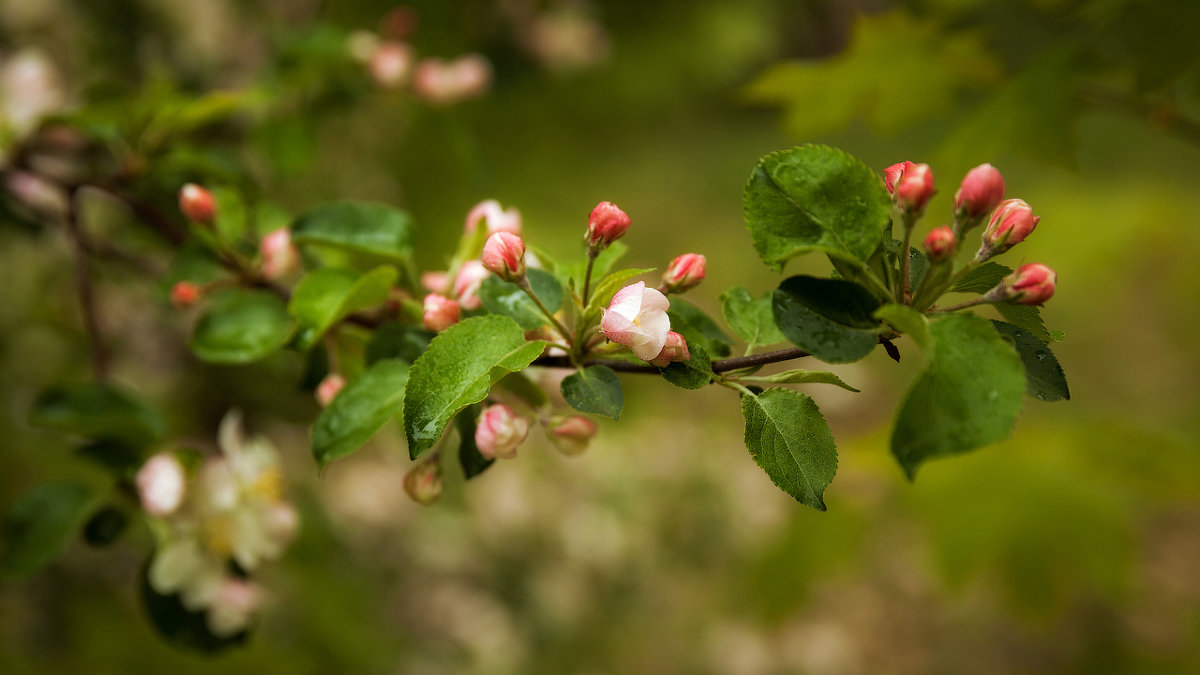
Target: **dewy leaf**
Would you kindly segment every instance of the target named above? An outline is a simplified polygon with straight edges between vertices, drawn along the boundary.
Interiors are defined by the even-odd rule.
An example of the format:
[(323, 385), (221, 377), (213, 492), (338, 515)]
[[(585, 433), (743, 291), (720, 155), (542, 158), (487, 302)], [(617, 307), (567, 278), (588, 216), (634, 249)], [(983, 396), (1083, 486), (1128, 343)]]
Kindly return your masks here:
[(879, 175), (857, 159), (837, 149), (818, 145), (807, 145), (766, 155), (756, 165), (744, 190), (743, 201), (745, 219), (760, 257), (770, 268), (780, 271), (785, 263), (795, 256), (814, 251), (824, 252), (841, 258), (865, 263), (878, 246), (891, 212), (891, 200)]
[(670, 308), (668, 315), (671, 321), (671, 329), (685, 337), (690, 345), (696, 343), (702, 344), (710, 353), (720, 357), (728, 356), (733, 341), (704, 310), (678, 297), (672, 297), (670, 301)]
[(736, 286), (721, 296), (722, 312), (726, 322), (734, 332), (750, 346), (763, 346), (775, 344), (786, 339), (776, 326), (771, 307), (771, 292), (769, 291), (756, 301), (744, 286)]
[(929, 344), (928, 322), (925, 316), (912, 308), (897, 304), (889, 304), (881, 307), (874, 313), (875, 317), (889, 323), (900, 333), (909, 335), (920, 347), (924, 348)]
[(362, 275), (346, 270), (324, 268), (308, 273), (297, 285), (286, 308), (300, 323), (301, 331), (297, 346), (302, 349), (310, 349), (330, 327), (354, 312), (374, 307), (383, 303), (388, 299), (389, 291), (396, 281), (398, 274), (395, 268), (384, 264)]
[(742, 397), (742, 410), (745, 422), (745, 443), (755, 461), (768, 475), (776, 485), (802, 503), (821, 511), (827, 510), (822, 495), (832, 480), (837, 468), (837, 451), (832, 435), (817, 406), (810, 397), (788, 389), (772, 388), (758, 395)]
[(1026, 384), (1021, 360), (1012, 344), (1000, 336), (989, 321), (970, 314), (948, 314), (931, 321), (929, 327), (930, 338), (924, 369), (908, 392), (898, 414), (891, 441), (892, 452), (911, 480), (919, 466), (928, 459), (966, 452), (977, 447), (1002, 440), (1008, 436), (1020, 411)]
[(293, 332), (294, 323), (281, 299), (270, 291), (236, 289), (218, 296), (196, 323), (191, 340), (191, 350), (202, 360), (217, 363), (247, 363), (266, 357), (286, 344)]
[(776, 325), (788, 340), (822, 360), (831, 363), (844, 363), (856, 361), (866, 356), (878, 342), (880, 323), (873, 315), (880, 305), (879, 300), (862, 286), (848, 281), (804, 276), (796, 276), (785, 280), (773, 294), (772, 307)]
[(335, 202), (322, 205), (299, 216), (292, 225), (292, 239), (298, 244), (317, 244), (396, 259), (403, 259), (411, 253), (414, 225), (411, 217), (407, 212), (381, 204), (362, 202)]
[(472, 405), (460, 412), (455, 419), (455, 424), (460, 436), (460, 444), (458, 457), (465, 479), (469, 480), (481, 474), (493, 464), (495, 460), (484, 457), (480, 452), (475, 441), (475, 434), (480, 411), (478, 405)]
[(163, 435), (165, 428), (164, 421), (155, 410), (131, 395), (111, 385), (99, 383), (83, 383), (51, 387), (38, 395), (29, 414), (30, 425), (77, 435), (97, 441), (113, 441), (122, 446), (138, 449), (151, 445)]
[(3, 548), (0, 552), (0, 575), (6, 578), (16, 578), (29, 575), (58, 557), (83, 525), (96, 495), (94, 489), (74, 483), (46, 483), (33, 488), (10, 506), (4, 515), (2, 529)]
[(949, 290), (955, 292), (984, 293), (990, 290), (1000, 283), (1003, 278), (1012, 273), (1012, 269), (998, 263), (989, 261), (969, 271), (954, 283)]
[(615, 420), (619, 418), (623, 405), (623, 394), (619, 380), (612, 368), (601, 365), (593, 365), (571, 374), (563, 380), (560, 388), (566, 402), (572, 407), (582, 412), (603, 415)]
[(1047, 344), (1026, 330), (1009, 323), (993, 320), (993, 325), (1000, 334), (1011, 338), (1025, 368), (1027, 391), (1030, 396), (1045, 401), (1070, 400), (1070, 394), (1065, 375), (1057, 359)]
[[(548, 320), (538, 307), (520, 287), (513, 283), (504, 281), (495, 275), (489, 275), (482, 283), (479, 290), (479, 296), (485, 309), (490, 313), (503, 315), (513, 319), (525, 330), (531, 330), (547, 324)], [(527, 270), (527, 277), (533, 291), (551, 312), (557, 312), (561, 308), (564, 298), (563, 288), (553, 275), (543, 270), (531, 268)]]
[(415, 460), (435, 444), (454, 415), (464, 408), (485, 399), (491, 386), (508, 373), (522, 370), (535, 360), (548, 344), (543, 341), (526, 342), (521, 327), (511, 319), (496, 314), (466, 319), (450, 327), (433, 339), (425, 353), (412, 364), (404, 402), (404, 423), (411, 457)]
[(661, 374), (669, 382), (684, 389), (699, 389), (708, 385), (712, 379), (712, 373), (711, 358), (701, 342), (689, 343), (690, 360), (680, 362), (673, 362), (660, 369)]
[(410, 367), (402, 361), (386, 358), (373, 364), (358, 377), (348, 383), (329, 405), (322, 410), (313, 425), (311, 444), (314, 457), (322, 468), (331, 461), (353, 453), (399, 412), (404, 402), (404, 393)]
[(778, 384), (831, 384), (856, 393), (861, 391), (849, 385), (834, 373), (827, 371), (823, 371), (799, 369), (792, 369), (770, 375), (762, 376), (751, 376), (743, 377), (738, 381)]
[(994, 306), (998, 313), (1008, 322), (1028, 331), (1039, 340), (1046, 342), (1054, 341), (1052, 336), (1046, 328), (1038, 307), (1029, 305), (1002, 303), (998, 303)]

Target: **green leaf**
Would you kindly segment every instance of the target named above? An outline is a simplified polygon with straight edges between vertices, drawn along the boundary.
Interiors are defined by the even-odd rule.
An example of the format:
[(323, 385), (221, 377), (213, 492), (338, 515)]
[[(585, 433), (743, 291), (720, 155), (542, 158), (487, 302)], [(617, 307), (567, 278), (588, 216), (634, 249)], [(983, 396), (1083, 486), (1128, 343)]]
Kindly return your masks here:
[(329, 405), (322, 410), (313, 425), (311, 444), (314, 457), (322, 468), (333, 460), (351, 454), (367, 441), (401, 410), (404, 403), (404, 394), (409, 374), (409, 366), (400, 360), (385, 359), (373, 364), (358, 377), (348, 383)]
[(677, 297), (672, 297), (670, 301), (670, 309), (668, 313), (672, 326), (672, 330), (681, 334), (687, 339), (689, 344), (700, 344), (711, 354), (721, 357), (729, 356), (733, 341), (706, 312), (697, 306)]
[(150, 445), (163, 436), (166, 424), (156, 411), (130, 394), (114, 386), (101, 383), (82, 383), (56, 386), (43, 391), (36, 399), (30, 412), (29, 421), (31, 425), (77, 435), (97, 441), (107, 441), (136, 450)]
[(237, 289), (217, 296), (196, 323), (191, 340), (191, 350), (202, 360), (217, 363), (248, 363), (264, 358), (276, 351), (288, 342), (294, 330), (294, 324), (282, 299), (270, 291)]
[(174, 646), (199, 652), (212, 654), (244, 643), (248, 635), (247, 630), (225, 638), (216, 636), (209, 630), (207, 622), (207, 613), (203, 611), (191, 611), (184, 607), (178, 594), (164, 595), (157, 592), (151, 585), (148, 578), (149, 561), (141, 571), (140, 590), (141, 600), (151, 624), (159, 635)]
[(12, 504), (4, 515), (2, 528), (4, 546), (0, 553), (0, 574), (9, 579), (27, 576), (57, 558), (84, 523), (96, 495), (95, 491), (87, 486), (71, 483), (46, 483), (35, 487)]
[(949, 290), (954, 292), (985, 293), (995, 287), (1007, 276), (1012, 273), (1012, 269), (998, 263), (989, 261), (971, 270), (952, 284)]
[(216, 203), (216, 215), (214, 226), (218, 239), (228, 245), (232, 245), (244, 237), (247, 231), (247, 209), (240, 193), (234, 189), (222, 186), (210, 188)]
[(999, 321), (992, 321), (993, 325), (1000, 334), (1012, 339), (1015, 347), (1025, 369), (1027, 393), (1037, 399), (1045, 401), (1070, 400), (1070, 393), (1064, 372), (1057, 359), (1046, 343), (1019, 326)]
[(526, 342), (521, 327), (511, 319), (496, 315), (468, 318), (450, 327), (433, 339), (425, 353), (412, 364), (404, 404), (405, 429), (411, 456), (414, 460), (434, 445), (454, 415), (467, 406), (482, 401), (487, 395), (492, 385), (509, 373), (522, 370), (539, 357), (548, 343), (541, 341)]
[(1040, 310), (1037, 306), (1007, 303), (996, 303), (994, 306), (996, 310), (1006, 321), (1032, 333), (1034, 337), (1044, 342), (1054, 341), (1053, 337), (1046, 327), (1042, 318)]
[(723, 317), (732, 330), (750, 346), (764, 346), (778, 343), (787, 340), (776, 326), (771, 307), (771, 292), (769, 291), (756, 301), (744, 286), (736, 286), (721, 296)]
[(841, 258), (865, 263), (878, 246), (891, 213), (892, 203), (879, 175), (857, 159), (839, 150), (825, 146), (808, 145), (766, 155), (756, 165), (744, 190), (743, 201), (745, 219), (760, 257), (772, 270), (781, 271), (788, 260), (802, 254), (817, 251)]
[(699, 389), (708, 385), (712, 379), (712, 370), (711, 359), (706, 349), (699, 343), (689, 343), (690, 360), (681, 362), (673, 362), (660, 369), (661, 374), (669, 382), (677, 386), (687, 389)]
[(305, 275), (297, 285), (287, 306), (288, 312), (300, 322), (300, 332), (297, 342), (298, 348), (306, 350), (318, 341), (330, 327), (355, 312), (375, 307), (385, 302), (388, 298), (391, 287), (395, 284), (398, 274), (394, 267), (383, 265), (360, 276), (348, 270), (324, 268), (315, 270)]
[(880, 306), (879, 300), (862, 286), (848, 281), (804, 276), (794, 276), (784, 281), (774, 293), (772, 305), (776, 325), (788, 340), (822, 360), (831, 363), (844, 363), (856, 361), (868, 355), (878, 342), (880, 323), (873, 315)]
[(928, 322), (925, 316), (912, 308), (897, 304), (888, 304), (881, 307), (874, 313), (875, 317), (889, 323), (897, 332), (909, 335), (920, 347), (924, 348), (929, 344)]
[(298, 244), (317, 244), (394, 259), (403, 259), (411, 253), (414, 224), (411, 217), (407, 212), (381, 204), (362, 202), (333, 202), (318, 207), (299, 216), (292, 225), (292, 239)]
[(479, 405), (472, 405), (460, 412), (455, 418), (455, 425), (460, 437), (460, 444), (458, 457), (460, 465), (464, 473), (464, 478), (468, 480), (475, 478), (491, 466), (495, 460), (484, 457), (480, 452), (475, 441), (475, 435), (480, 409)]
[(571, 374), (561, 382), (561, 392), (568, 404), (573, 408), (582, 412), (602, 415), (618, 420), (623, 407), (624, 397), (618, 377), (611, 368), (601, 365), (593, 365)]
[(100, 440), (85, 445), (77, 449), (76, 453), (81, 458), (87, 460), (119, 477), (128, 477), (133, 475), (140, 466), (144, 460), (143, 452), (130, 447), (123, 442), (107, 440)]
[(415, 325), (389, 322), (376, 329), (366, 347), (365, 356), (367, 366), (383, 359), (395, 358), (411, 363), (417, 359), (428, 347), (435, 334)]
[(930, 341), (926, 351), (926, 362), (923, 370), (908, 392), (898, 414), (891, 441), (892, 452), (911, 480), (919, 466), (928, 459), (966, 452), (980, 446), (1002, 440), (1008, 436), (1020, 411), (1026, 384), (1021, 361), (1011, 343), (1000, 336), (990, 322), (971, 314), (948, 314), (931, 321), (929, 327)]
[(653, 271), (656, 268), (630, 268), (611, 273), (594, 286), (584, 314), (584, 319), (581, 323), (583, 330), (587, 330), (598, 321), (601, 315), (601, 310), (609, 304), (613, 296), (632, 279), (637, 276)]
[[(608, 275), (617, 262), (627, 254), (629, 248), (624, 242), (615, 241), (598, 254), (593, 265), (592, 284), (593, 291), (598, 288), (596, 283)], [(578, 287), (582, 288), (586, 267), (586, 260), (562, 267), (558, 270), (564, 277), (574, 279)]]
[(861, 391), (849, 385), (834, 373), (827, 371), (792, 369), (770, 375), (762, 376), (747, 376), (738, 379), (743, 382), (758, 382), (774, 384), (831, 384), (856, 393)]
[(821, 511), (827, 510), (822, 495), (832, 480), (837, 468), (837, 451), (832, 435), (816, 404), (807, 395), (781, 388), (772, 388), (755, 396), (742, 396), (742, 410), (745, 423), (745, 443), (755, 461), (778, 487), (802, 503)]
[(96, 511), (87, 521), (83, 528), (83, 538), (88, 545), (94, 547), (103, 547), (112, 544), (125, 532), (129, 523), (129, 517), (125, 511), (113, 505), (108, 505)]
[[(489, 275), (482, 283), (479, 290), (479, 296), (485, 309), (490, 313), (503, 315), (513, 319), (525, 330), (531, 330), (547, 324), (548, 320), (539, 308), (520, 287), (513, 283), (504, 281), (495, 275)], [(556, 312), (561, 308), (564, 298), (564, 291), (557, 279), (551, 273), (537, 269), (527, 269), (527, 278), (533, 291), (547, 308), (552, 312)]]
[(514, 372), (502, 378), (496, 385), (510, 392), (519, 398), (533, 410), (537, 411), (548, 405), (548, 398), (544, 390), (522, 373)]

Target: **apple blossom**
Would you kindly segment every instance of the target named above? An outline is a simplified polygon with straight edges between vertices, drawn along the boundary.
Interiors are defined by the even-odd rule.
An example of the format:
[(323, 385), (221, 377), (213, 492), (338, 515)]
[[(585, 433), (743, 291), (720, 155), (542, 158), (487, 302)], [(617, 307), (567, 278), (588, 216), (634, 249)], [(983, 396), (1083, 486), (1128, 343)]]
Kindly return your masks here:
[(489, 88), (491, 80), (491, 63), (480, 54), (468, 54), (449, 62), (434, 58), (424, 59), (418, 63), (414, 78), (414, 90), (417, 96), (434, 105), (448, 105), (480, 96)]
[(611, 202), (603, 201), (594, 208), (589, 217), (586, 235), (586, 240), (590, 251), (597, 251), (605, 248), (624, 234), (631, 224), (631, 219), (623, 210)]
[(904, 162), (899, 174), (895, 178), (893, 195), (896, 204), (905, 210), (920, 214), (934, 193), (934, 179), (930, 167), (926, 164), (914, 164), (910, 162)]
[(996, 293), (1004, 300), (1015, 304), (1034, 305), (1041, 305), (1052, 297), (1056, 290), (1056, 273), (1052, 268), (1040, 263), (1031, 263), (1022, 266), (1002, 280), (1001, 284), (989, 294)]
[(403, 486), (405, 491), (412, 500), (424, 505), (430, 505), (437, 501), (442, 492), (443, 485), (440, 464), (436, 459), (420, 462), (413, 466), (406, 474), (403, 481)]
[(566, 455), (571, 456), (579, 454), (585, 450), (597, 431), (597, 424), (589, 418), (579, 415), (564, 417), (558, 417), (550, 420), (547, 426), (548, 435), (556, 448)]
[(268, 233), (261, 239), (259, 248), (262, 259), (261, 272), (264, 277), (269, 280), (274, 280), (282, 278), (299, 269), (300, 265), (299, 253), (291, 241), (289, 228), (282, 227)]
[(342, 375), (335, 373), (331, 373), (320, 381), (315, 391), (315, 397), (320, 406), (327, 407), (346, 385), (346, 380)]
[(1005, 182), (1000, 172), (991, 165), (985, 163), (972, 169), (967, 173), (954, 197), (955, 210), (963, 213), (970, 219), (978, 218), (995, 208), (1003, 198), (1005, 191)]
[(183, 466), (172, 453), (159, 453), (148, 459), (138, 471), (135, 480), (139, 497), (145, 511), (151, 515), (160, 517), (167, 516), (176, 511), (182, 503), (186, 492), (186, 476)]
[(194, 183), (188, 183), (181, 188), (178, 195), (180, 211), (191, 221), (206, 225), (214, 223), (216, 213), (216, 200), (210, 191)]
[(691, 358), (686, 341), (683, 336), (676, 332), (672, 331), (667, 333), (665, 344), (659, 354), (648, 362), (660, 368), (668, 366), (671, 362), (687, 361)]
[(193, 306), (203, 296), (203, 289), (199, 285), (185, 280), (175, 283), (170, 292), (170, 300), (173, 306), (177, 308), (185, 308)]
[(529, 426), (528, 420), (519, 416), (507, 405), (496, 404), (485, 407), (477, 423), (475, 434), (476, 445), (482, 455), (490, 459), (515, 457), (516, 450), (527, 437)]
[(1030, 205), (1021, 199), (1010, 199), (1002, 202), (996, 207), (982, 236), (982, 244), (976, 260), (984, 260), (1004, 252), (1025, 239), (1036, 227), (1041, 217), (1034, 216)]
[(666, 313), (670, 306), (666, 296), (657, 290), (648, 288), (640, 281), (623, 288), (614, 295), (608, 308), (604, 310), (600, 329), (607, 339), (630, 347), (636, 356), (646, 361), (656, 358), (665, 346), (671, 323)]
[(460, 268), (455, 280), (453, 288), (454, 297), (464, 310), (474, 310), (481, 308), (482, 302), (478, 295), (479, 288), (483, 281), (491, 274), (481, 261), (476, 259), (464, 262)]
[(460, 304), (454, 300), (435, 293), (431, 293), (425, 296), (423, 303), (423, 323), (426, 329), (435, 332), (440, 332), (459, 321), (460, 317)]
[(956, 245), (956, 238), (952, 229), (948, 226), (941, 226), (932, 230), (925, 238), (923, 243), (927, 258), (931, 262), (942, 262), (953, 256)]
[(515, 206), (504, 210), (496, 200), (488, 199), (477, 204), (469, 211), (464, 224), (464, 232), (469, 234), (474, 232), (481, 222), (485, 224), (489, 235), (498, 232), (509, 232), (516, 235), (522, 235), (522, 219), (519, 211)]
[(386, 88), (398, 88), (407, 82), (412, 72), (415, 57), (413, 47), (403, 42), (385, 41), (375, 47), (371, 53), (367, 65), (371, 77), (380, 86)]
[(262, 602), (265, 593), (259, 585), (242, 579), (228, 577), (221, 581), (214, 595), (206, 617), (206, 622), (209, 629), (215, 636), (224, 638), (233, 636), (245, 630)]
[(525, 257), (525, 244), (519, 236), (508, 232), (496, 232), (489, 236), (483, 248), (481, 260), (485, 268), (494, 273), (502, 279), (511, 282), (519, 282), (524, 279), (526, 271)]
[(706, 258), (702, 254), (688, 253), (677, 257), (670, 263), (662, 278), (660, 290), (672, 293), (680, 293), (695, 287), (705, 278), (706, 270)]

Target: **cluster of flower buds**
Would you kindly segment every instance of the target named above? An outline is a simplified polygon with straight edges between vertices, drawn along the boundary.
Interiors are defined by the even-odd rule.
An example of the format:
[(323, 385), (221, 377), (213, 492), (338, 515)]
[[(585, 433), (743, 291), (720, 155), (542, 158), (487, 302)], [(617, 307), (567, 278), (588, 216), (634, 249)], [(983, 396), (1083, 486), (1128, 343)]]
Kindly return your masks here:
[(417, 64), (413, 84), (414, 93), (427, 102), (436, 105), (449, 105), (482, 96), (490, 87), (492, 75), (491, 63), (483, 56), (478, 54), (467, 54), (451, 61), (434, 58), (423, 59)]
[(135, 481), (140, 500), (147, 515), (161, 521), (158, 546), (147, 574), (152, 589), (164, 595), (177, 594), (186, 609), (205, 613), (208, 627), (216, 636), (228, 637), (246, 629), (262, 599), (262, 590), (251, 581), (232, 575), (229, 570), (232, 561), (244, 572), (253, 572), (262, 561), (277, 559), (295, 535), (300, 522), (296, 509), (282, 498), (282, 468), (277, 451), (262, 438), (247, 439), (242, 434), (239, 414), (231, 411), (222, 422), (218, 438), (221, 454), (205, 460), (189, 484), (187, 473), (175, 455), (164, 453), (153, 456), (139, 469)]
[(475, 434), (475, 441), (480, 454), (489, 459), (509, 459), (515, 457), (517, 448), (525, 441), (529, 430), (529, 421), (515, 413), (509, 406), (502, 404), (493, 404), (484, 408), (477, 422)]
[(664, 293), (682, 293), (698, 285), (706, 276), (706, 258), (702, 254), (688, 253), (677, 257), (670, 263), (663, 275), (659, 290)]

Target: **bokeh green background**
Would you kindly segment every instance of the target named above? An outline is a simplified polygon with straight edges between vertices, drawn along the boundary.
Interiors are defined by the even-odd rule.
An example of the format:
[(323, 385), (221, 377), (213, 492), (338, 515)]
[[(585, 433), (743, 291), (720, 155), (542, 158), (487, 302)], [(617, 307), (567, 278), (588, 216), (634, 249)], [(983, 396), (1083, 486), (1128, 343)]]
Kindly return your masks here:
[[(213, 658), (180, 652), (157, 640), (140, 613), (135, 582), (151, 538), (136, 527), (111, 549), (73, 544), (62, 559), (31, 579), (0, 585), (0, 671), (7, 673), (807, 673), (1186, 673), (1200, 671), (1200, 402), (1197, 392), (1200, 254), (1197, 113), (1196, 23), (1153, 19), (1173, 2), (1034, 0), (887, 2), (415, 2), (422, 23), (413, 40), (427, 54), (481, 51), (495, 64), (495, 88), (482, 100), (439, 111), (352, 82), (327, 111), (304, 108), (245, 143), (265, 161), (254, 175), (260, 193), (294, 210), (339, 197), (374, 199), (409, 208), (422, 225), (418, 254), (429, 269), (444, 263), (470, 205), (489, 196), (522, 209), (527, 239), (561, 256), (578, 255), (587, 212), (600, 199), (614, 200), (633, 216), (630, 263), (658, 267), (684, 251), (707, 254), (709, 277), (689, 298), (713, 310), (720, 291), (739, 283), (761, 293), (781, 280), (759, 263), (741, 219), (741, 186), (758, 156), (804, 141), (838, 145), (879, 169), (902, 159), (931, 162), (939, 188), (925, 225), (949, 220), (953, 191), (966, 168), (989, 160), (1043, 220), (1006, 263), (1044, 261), (1058, 270), (1060, 286), (1043, 314), (1067, 339), (1054, 347), (1072, 386), (1071, 402), (1029, 403), (1010, 441), (927, 466), (910, 485), (887, 453), (888, 423), (918, 358), (895, 364), (880, 353), (837, 372), (864, 393), (808, 387), (832, 425), (841, 457), (824, 514), (802, 507), (775, 488), (745, 452), (738, 403), (728, 390), (687, 392), (650, 378), (625, 377), (626, 412), (619, 423), (605, 422), (588, 454), (564, 459), (539, 437), (467, 487), (451, 477), (444, 500), (429, 509), (408, 501), (399, 486), (408, 464), (399, 429), (389, 428), (361, 452), (318, 476), (305, 436), (316, 405), (294, 385), (303, 364), (289, 356), (246, 368), (202, 367), (186, 352), (187, 323), (164, 303), (160, 289), (115, 271), (103, 279), (101, 300), (114, 335), (117, 380), (146, 395), (167, 414), (179, 444), (202, 443), (223, 411), (236, 405), (283, 450), (305, 527), (293, 549), (261, 577), (273, 596), (248, 647)], [(165, 78), (186, 90), (243, 85), (293, 41), (374, 28), (390, 3), (365, 1), (15, 0), (0, 6), (0, 50), (42, 45), (80, 95)], [(26, 410), (42, 386), (86, 373), (87, 354), (74, 311), (69, 248), (62, 236), (0, 230), (0, 495), (4, 504), (40, 480), (62, 476), (103, 480), (71, 457), (69, 440), (27, 427)], [(515, 36), (513, 15), (581, 10), (608, 32), (608, 56), (588, 67), (564, 73), (533, 60)], [(1054, 102), (1092, 85), (1128, 95), (1063, 109)], [(810, 64), (768, 87), (759, 76), (790, 58)], [(1107, 51), (1128, 10), (1152, 17)], [(819, 272), (816, 260), (788, 267)]]

